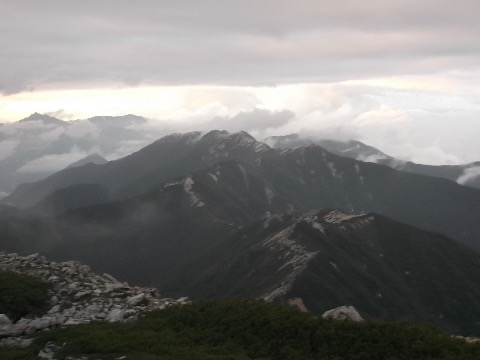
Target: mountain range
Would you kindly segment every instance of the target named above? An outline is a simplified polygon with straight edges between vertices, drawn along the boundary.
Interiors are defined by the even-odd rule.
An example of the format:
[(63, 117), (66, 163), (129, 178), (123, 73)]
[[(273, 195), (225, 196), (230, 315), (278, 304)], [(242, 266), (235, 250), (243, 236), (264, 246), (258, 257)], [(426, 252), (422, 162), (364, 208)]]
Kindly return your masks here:
[(316, 143), (293, 147), (273, 148), (243, 132), (231, 134), (215, 130), (205, 134), (197, 132), (168, 135), (125, 157), (102, 164), (89, 163), (64, 169), (42, 180), (21, 186), (4, 199), (0, 214), (0, 250), (25, 253), (40, 252), (55, 260), (76, 259), (128, 282), (157, 287), (167, 296), (189, 296), (195, 298), (236, 297), (262, 297), (268, 300), (295, 304), (316, 313), (346, 304), (353, 305), (366, 316), (385, 319), (406, 319), (438, 325), (452, 332), (471, 334), (480, 332), (480, 308), (477, 301), (480, 290), (476, 280), (480, 274), (480, 226), (480, 190), (443, 178), (410, 173), (379, 164), (336, 155)]
[[(35, 113), (17, 122), (3, 124), (0, 128), (0, 198), (5, 197), (21, 184), (33, 182), (43, 179), (54, 173), (80, 161), (85, 163), (93, 160), (91, 156), (111, 160), (119, 159), (140, 149), (164, 134), (171, 132), (147, 119), (136, 115), (115, 116), (98, 116), (82, 120), (64, 121), (49, 115)], [(362, 161), (377, 162), (396, 169), (430, 176), (441, 177), (458, 182), (463, 185), (480, 188), (480, 162), (470, 164), (435, 166), (416, 164), (390, 157), (379, 150), (355, 140), (343, 141), (315, 138), (297, 134), (265, 138), (264, 142), (274, 148), (290, 148), (307, 145), (313, 143), (320, 145), (328, 151), (341, 156), (354, 158)]]
[(95, 117), (84, 120), (63, 121), (48, 115), (35, 113), (17, 122), (3, 124), (0, 128), (0, 197), (6, 196), (20, 184), (40, 180), (92, 154), (97, 154), (110, 159), (124, 156), (150, 143), (153, 140), (141, 132), (141, 127), (147, 120), (139, 116), (129, 115), (114, 117)]
[[(480, 191), (443, 179), (409, 173), (373, 163), (364, 162), (335, 155), (314, 144), (288, 149), (273, 149), (244, 132), (232, 134), (222, 131), (215, 130), (203, 135), (197, 132), (169, 135), (124, 158), (101, 165), (90, 164), (65, 169), (43, 180), (34, 183), (24, 184), (3, 200), (4, 204), (42, 213), (56, 212), (109, 202), (126, 201), (151, 191), (158, 193), (163, 197), (168, 193), (168, 182), (174, 180), (198, 198), (208, 197), (200, 202), (210, 205), (208, 196), (217, 196), (223, 188), (222, 206), (235, 201), (232, 221), (239, 222), (238, 212), (253, 214), (268, 212), (276, 213), (293, 209), (300, 211), (325, 208), (339, 209), (347, 213), (374, 212), (429, 231), (436, 231), (479, 249), (480, 229), (477, 224), (480, 213)], [(216, 207), (219, 200), (213, 198), (212, 202)], [(248, 221), (254, 220), (256, 216), (247, 216)], [(237, 209), (241, 204), (245, 204), (241, 209)]]
[(480, 161), (467, 164), (457, 165), (431, 165), (417, 164), (410, 161), (403, 161), (390, 156), (373, 147), (356, 140), (343, 141), (339, 141), (328, 139), (321, 139), (311, 138), (297, 134), (291, 134), (284, 136), (275, 136), (265, 139), (266, 143), (275, 148), (293, 148), (313, 144), (318, 144), (328, 151), (337, 155), (356, 159), (361, 161), (372, 162), (388, 166), (394, 169), (427, 176), (443, 178), (457, 182), (462, 185), (480, 189)]

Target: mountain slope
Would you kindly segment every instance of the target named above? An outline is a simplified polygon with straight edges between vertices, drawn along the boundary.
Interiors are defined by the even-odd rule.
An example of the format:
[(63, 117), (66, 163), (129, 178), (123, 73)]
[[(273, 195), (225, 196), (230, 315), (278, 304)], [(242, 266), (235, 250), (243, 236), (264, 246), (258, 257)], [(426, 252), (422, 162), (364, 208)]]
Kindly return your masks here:
[[(337, 208), (347, 213), (375, 212), (426, 230), (438, 232), (478, 249), (480, 236), (480, 191), (457, 185), (449, 181), (397, 171), (384, 166), (336, 156), (315, 145), (295, 149), (273, 150), (263, 147), (243, 134), (235, 135), (215, 132), (208, 135), (214, 138), (195, 142), (195, 150), (201, 145), (213, 151), (202, 164), (218, 160), (218, 146), (226, 146), (226, 140), (233, 140), (229, 148), (239, 152), (238, 157), (245, 160), (228, 160), (160, 185), (148, 193), (119, 202), (109, 197), (108, 191), (94, 184), (65, 189), (39, 204), (35, 211), (13, 212), (7, 209), (0, 219), (1, 245), (5, 250), (24, 253), (41, 252), (59, 259), (75, 258), (132, 282), (159, 285), (156, 279), (161, 272), (168, 272), (174, 278), (180, 262), (185, 263), (222, 241), (231, 231), (255, 221), (266, 213), (276, 214), (291, 210), (302, 212), (322, 208)], [(164, 140), (136, 154), (131, 164), (142, 164), (140, 155), (145, 151), (149, 156), (144, 159), (145, 167), (159, 155), (155, 151), (155, 146), (166, 147)], [(80, 206), (99, 204), (93, 207), (80, 208), (52, 218), (39, 218), (37, 213), (62, 212), (72, 205), (68, 197), (74, 198)], [(91, 164), (69, 170), (96, 173), (98, 166)], [(190, 164), (186, 155), (180, 154), (185, 160), (183, 164)], [(197, 151), (196, 155), (204, 155), (209, 151)], [(154, 184), (155, 176), (146, 183)], [(111, 203), (98, 204), (103, 200)], [(224, 153), (219, 160), (228, 156)]]
[(198, 131), (184, 134), (173, 134), (162, 138), (137, 152), (118, 160), (102, 165), (89, 164), (79, 167), (65, 169), (39, 182), (21, 185), (11, 194), (1, 202), (23, 208), (33, 206), (41, 200), (56, 191), (78, 183), (97, 184), (106, 187), (111, 198), (119, 200), (141, 194), (165, 182), (194, 170), (210, 166), (216, 162), (229, 159), (241, 159), (245, 161), (256, 158), (259, 154), (269, 150), (269, 146), (258, 142), (248, 134), (243, 132), (232, 134), (223, 131), (212, 131), (202, 136)]
[[(29, 210), (8, 215), (9, 211), (0, 218), (0, 229), (3, 235), (0, 244), (6, 251), (23, 253), (42, 252), (59, 260), (74, 258), (131, 282), (161, 286), (158, 275), (168, 273), (168, 278), (176, 278), (179, 267), (196, 258), (199, 254), (206, 253), (240, 227), (251, 223), (268, 213), (272, 215), (295, 209), (300, 212), (321, 208), (338, 208), (348, 213), (369, 212), (381, 213), (402, 222), (448, 235), (478, 249), (480, 205), (480, 192), (448, 181), (401, 172), (378, 165), (335, 156), (315, 145), (281, 152), (269, 150), (256, 161), (241, 162), (234, 160), (218, 163), (207, 169), (201, 170), (167, 183), (144, 195), (123, 201), (76, 209), (52, 218), (40, 218)], [(83, 191), (91, 189), (92, 201), (96, 199), (93, 185)], [(57, 198), (53, 203), (61, 207), (63, 203)]]
[[(472, 279), (480, 273), (477, 262), (478, 253), (437, 235), (429, 234), (376, 216), (372, 219), (351, 215), (360, 212), (380, 212), (403, 222), (444, 233), (479, 249), (480, 192), (445, 180), (397, 171), (384, 166), (336, 156), (316, 145), (284, 150), (273, 150), (263, 147), (243, 134), (233, 136), (215, 131), (204, 142), (196, 141), (208, 151), (197, 151), (196, 155), (208, 155), (202, 164), (215, 163), (210, 166), (173, 179), (140, 196), (67, 211), (53, 217), (37, 215), (30, 210), (17, 210), (6, 207), (0, 217), (0, 247), (6, 251), (24, 253), (41, 252), (56, 260), (75, 259), (91, 265), (97, 271), (110, 273), (121, 279), (144, 285), (156, 285), (167, 295), (177, 292), (188, 295), (187, 288), (199, 296), (243, 296), (242, 291), (250, 289), (249, 296), (264, 296), (284, 302), (299, 296), (307, 308), (314, 310), (346, 304), (352, 299), (362, 299), (358, 307), (373, 317), (400, 318), (422, 314), (422, 320), (437, 323), (449, 329), (464, 331), (476, 329), (474, 323), (455, 312), (464, 308), (474, 315), (479, 310), (470, 302), (477, 298), (477, 285)], [(276, 215), (293, 209), (301, 213), (319, 208), (340, 208), (348, 215), (338, 215), (342, 220), (338, 226), (333, 215), (313, 212), (307, 216), (320, 218), (318, 226), (291, 213), (277, 219)], [(335, 266), (345, 268), (345, 273), (329, 283), (320, 282), (326, 269), (333, 271)], [(190, 282), (198, 276), (194, 283), (215, 289), (215, 293), (200, 293)], [(225, 153), (219, 155), (218, 147), (225, 149), (227, 139), (229, 155), (239, 151), (239, 160), (228, 159)], [(418, 275), (414, 285), (403, 278), (411, 266)], [(321, 238), (324, 257), (320, 256), (316, 235), (322, 228), (328, 236)], [(328, 300), (322, 301), (316, 287), (331, 291)], [(149, 147), (150, 160), (156, 156), (155, 148)], [(261, 218), (265, 220), (259, 225), (248, 226)], [(380, 254), (388, 254), (388, 262), (382, 260)], [(427, 265), (424, 270), (416, 268), (422, 263)], [(429, 297), (433, 292), (439, 299)], [(360, 285), (350, 288), (352, 282)], [(428, 308), (429, 299), (434, 305)]]
[(98, 154), (94, 153), (93, 153), (75, 162), (71, 163), (68, 167), (68, 168), (82, 166), (91, 163), (98, 165), (102, 165), (108, 162), (107, 160)]
[(319, 208), (337, 208), (347, 212), (375, 212), (405, 223), (430, 231), (439, 232), (474, 247), (479, 248), (480, 230), (477, 220), (480, 216), (480, 191), (459, 185), (447, 180), (408, 173), (371, 163), (365, 163), (334, 155), (315, 145), (285, 150), (279, 153), (269, 153), (262, 157), (259, 166), (262, 179), (269, 184), (273, 194), (278, 194), (289, 201), (294, 209), (302, 211)]
[(362, 161), (368, 161), (375, 162), (381, 159), (393, 159), (392, 157), (371, 146), (365, 144), (359, 141), (353, 140), (343, 141), (328, 139), (318, 139), (310, 138), (296, 134), (292, 134), (288, 135), (267, 137), (264, 141), (272, 147), (279, 149), (292, 149), (296, 147), (301, 147), (314, 144), (319, 145), (328, 151), (337, 155), (356, 159)]
[(296, 134), (292, 134), (284, 136), (273, 136), (264, 140), (274, 148), (283, 149), (291, 149), (298, 147), (314, 144), (320, 145), (328, 151), (337, 155), (352, 158), (357, 160), (378, 163), (390, 167), (394, 169), (427, 176), (443, 178), (456, 182), (462, 185), (480, 189), (480, 162), (460, 165), (430, 165), (418, 164), (408, 161), (399, 160), (387, 155), (375, 148), (358, 141), (353, 140), (345, 141), (339, 141), (327, 139), (318, 139), (310, 138)]
[[(5, 199), (4, 203), (25, 207), (38, 203), (48, 196), (62, 206), (54, 206), (62, 211), (81, 206), (96, 204), (102, 201), (113, 201), (130, 198), (164, 186), (165, 182), (198, 170), (197, 176), (205, 170), (212, 177), (217, 177), (215, 167), (223, 167), (222, 162), (235, 160), (242, 169), (235, 172), (239, 178), (229, 177), (225, 186), (236, 189), (229, 194), (241, 205), (244, 197), (251, 198), (248, 181), (256, 183), (257, 195), (267, 199), (262, 211), (278, 212), (294, 209), (301, 211), (320, 208), (337, 208), (347, 212), (375, 212), (426, 230), (438, 232), (480, 249), (480, 228), (477, 220), (480, 216), (480, 191), (459, 185), (445, 179), (423, 176), (396, 170), (376, 164), (362, 162), (332, 154), (317, 145), (312, 145), (290, 149), (272, 149), (243, 132), (233, 134), (217, 131), (213, 131), (203, 136), (198, 133), (176, 134), (165, 137), (129, 156), (103, 165), (88, 164), (81, 167), (66, 169), (40, 182), (21, 186), (15, 192)], [(77, 198), (92, 199), (86, 202), (71, 202), (62, 194)], [(204, 191), (215, 194), (217, 184), (212, 182)], [(95, 188), (102, 189), (103, 196), (97, 197), (98, 191), (89, 191)], [(35, 207), (42, 212), (42, 204), (49, 204), (49, 199)], [(218, 199), (209, 206), (218, 207)], [(89, 184), (75, 187), (67, 190), (71, 185)], [(243, 213), (252, 210), (239, 208)], [(53, 206), (46, 206), (43, 210), (47, 211)], [(52, 194), (63, 189), (61, 194)]]
[(480, 294), (480, 286), (477, 280), (480, 269), (480, 255), (475, 253), (447, 238), (398, 223), (378, 215), (348, 215), (335, 210), (310, 211), (302, 217), (292, 213), (265, 218), (261, 221), (244, 229), (206, 256), (184, 269), (183, 277), (176, 283), (169, 284), (171, 289), (180, 288), (194, 298), (237, 297), (259, 297), (282, 302), (299, 302), (315, 313), (322, 313), (331, 308), (346, 304), (353, 305), (364, 314), (372, 317), (392, 320), (405, 319), (421, 323), (433, 323), (451, 332), (474, 334), (480, 332), (480, 306), (476, 300)]

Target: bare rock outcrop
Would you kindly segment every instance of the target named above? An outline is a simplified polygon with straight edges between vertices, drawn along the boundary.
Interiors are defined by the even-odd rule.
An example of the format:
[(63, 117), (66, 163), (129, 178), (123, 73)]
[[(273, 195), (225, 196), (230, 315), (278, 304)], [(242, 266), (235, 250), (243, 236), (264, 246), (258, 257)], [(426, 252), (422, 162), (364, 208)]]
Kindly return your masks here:
[(353, 306), (341, 306), (327, 311), (321, 316), (324, 318), (329, 318), (337, 320), (347, 320), (354, 321), (358, 322), (363, 321), (363, 318)]
[(0, 271), (10, 271), (30, 275), (46, 281), (50, 287), (50, 309), (39, 317), (28, 316), (12, 323), (5, 314), (0, 314), (0, 345), (28, 344), (15, 338), (46, 329), (86, 323), (103, 320), (112, 322), (119, 321), (127, 322), (136, 320), (142, 313), (156, 309), (162, 309), (170, 305), (188, 303), (188, 298), (181, 298), (177, 300), (161, 297), (156, 289), (132, 286), (117, 280), (109, 274), (98, 275), (92, 272), (89, 267), (74, 261), (60, 262), (47, 261), (43, 256), (36, 254), (22, 256), (0, 252)]

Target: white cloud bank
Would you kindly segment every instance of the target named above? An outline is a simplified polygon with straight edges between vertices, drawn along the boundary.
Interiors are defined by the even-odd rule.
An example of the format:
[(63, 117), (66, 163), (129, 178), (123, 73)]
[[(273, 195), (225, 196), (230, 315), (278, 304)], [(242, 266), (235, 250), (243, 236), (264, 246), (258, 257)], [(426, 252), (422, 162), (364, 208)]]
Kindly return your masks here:
[(56, 172), (65, 168), (71, 164), (87, 156), (88, 153), (80, 150), (75, 147), (66, 152), (61, 154), (53, 154), (45, 155), (41, 157), (35, 159), (28, 162), (17, 170), (17, 172), (22, 173), (51, 173)]
[(457, 183), (462, 184), (460, 185), (465, 185), (476, 179), (480, 179), (480, 166), (473, 166), (464, 170), (464, 173), (457, 179)]

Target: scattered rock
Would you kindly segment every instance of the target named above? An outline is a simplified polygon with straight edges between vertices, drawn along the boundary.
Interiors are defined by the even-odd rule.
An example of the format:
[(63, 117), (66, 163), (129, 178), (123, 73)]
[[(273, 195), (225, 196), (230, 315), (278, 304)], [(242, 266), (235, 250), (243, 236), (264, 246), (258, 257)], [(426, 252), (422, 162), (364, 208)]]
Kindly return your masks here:
[(127, 304), (131, 306), (137, 306), (143, 304), (145, 301), (145, 293), (140, 293), (140, 294), (133, 296), (127, 299)]
[(124, 310), (122, 309), (114, 309), (110, 311), (105, 320), (112, 322), (122, 321), (124, 318)]
[(340, 307), (326, 311), (322, 316), (324, 318), (329, 318), (337, 320), (347, 320), (359, 322), (364, 320), (363, 319), (356, 309), (352, 306), (340, 306)]
[(25, 324), (14, 324), (10, 325), (6, 325), (0, 326), (0, 338), (9, 337), (14, 337), (22, 335), (27, 327), (27, 325)]
[(55, 342), (49, 341), (45, 346), (39, 353), (38, 356), (41, 359), (50, 360), (54, 360), (55, 358), (55, 354), (62, 348), (54, 343)]
[(0, 314), (0, 326), (4, 325), (8, 325), (12, 324), (11, 320), (4, 314)]
[[(144, 312), (156, 309), (162, 309), (169, 305), (189, 303), (188, 298), (181, 298), (177, 300), (161, 297), (156, 289), (152, 288), (133, 287), (119, 281), (109, 274), (99, 275), (91, 272), (90, 268), (75, 261), (69, 261), (60, 263), (47, 261), (44, 257), (38, 254), (34, 254), (24, 257), (14, 254), (7, 254), (0, 251), (0, 270), (20, 273), (37, 277), (47, 282), (50, 286), (50, 309), (44, 314), (36, 318), (23, 318), (13, 324), (4, 313), (0, 315), (0, 346), (17, 346), (11, 344), (25, 344), (27, 339), (20, 337), (51, 328), (88, 323), (92, 321), (134, 321)], [(53, 345), (42, 350), (43, 358), (47, 360)]]
[(30, 346), (32, 344), (33, 340), (32, 338), (10, 337), (9, 338), (5, 338), (0, 340), (0, 347), (4, 346), (7, 347), (15, 347), (22, 348)]
[(43, 318), (38, 318), (31, 321), (26, 328), (24, 332), (27, 335), (33, 334), (34, 332), (48, 328), (50, 326), (51, 322), (49, 317), (41, 317)]

